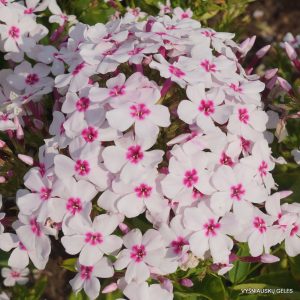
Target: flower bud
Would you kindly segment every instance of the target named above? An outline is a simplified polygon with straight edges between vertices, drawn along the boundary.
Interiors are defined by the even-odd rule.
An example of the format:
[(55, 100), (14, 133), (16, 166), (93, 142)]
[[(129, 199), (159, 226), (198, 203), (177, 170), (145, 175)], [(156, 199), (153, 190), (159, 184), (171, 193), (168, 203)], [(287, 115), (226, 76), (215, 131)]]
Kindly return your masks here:
[(280, 258), (276, 256), (269, 254), (264, 254), (262, 255), (261, 255), (260, 259), (262, 263), (274, 263), (280, 261)]
[(105, 287), (102, 291), (103, 294), (110, 293), (115, 291), (119, 288), (118, 287), (117, 283), (114, 282), (110, 284)]
[(296, 59), (297, 59), (297, 55), (295, 50), (289, 43), (285, 42), (284, 44), (286, 52), (290, 60), (292, 61)]
[(34, 165), (33, 164), (33, 158), (29, 156), (21, 154), (18, 154), (18, 158), (26, 164), (30, 166)]
[(119, 226), (118, 226), (120, 230), (121, 230), (123, 234), (127, 234), (129, 231), (129, 227), (124, 223), (120, 223)]
[(193, 280), (191, 280), (187, 278), (183, 278), (185, 279), (181, 279), (180, 282), (180, 283), (182, 286), (190, 288), (191, 287), (194, 285), (192, 281)]

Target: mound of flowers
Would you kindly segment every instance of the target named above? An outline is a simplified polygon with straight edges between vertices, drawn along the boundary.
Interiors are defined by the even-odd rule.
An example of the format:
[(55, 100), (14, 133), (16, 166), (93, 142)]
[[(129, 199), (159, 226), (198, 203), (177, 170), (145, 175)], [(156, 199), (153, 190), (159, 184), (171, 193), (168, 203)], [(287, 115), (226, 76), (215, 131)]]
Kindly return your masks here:
[[(29, 261), (40, 271), (46, 267), (54, 239), (61, 243), (68, 257), (76, 257), (76, 274), (70, 283), (75, 293), (83, 289), (90, 299), (96, 299), (101, 292), (105, 293), (120, 289), (128, 299), (173, 299), (173, 284), (176, 292), (177, 272), (196, 269), (201, 263), (210, 266), (211, 271), (225, 276), (237, 260), (269, 263), (279, 259), (270, 253), (274, 246), (283, 243), (288, 256), (300, 254), (300, 204), (281, 204), (281, 199), (288, 196), (290, 192), (278, 192), (271, 173), (277, 161), (272, 155), (266, 136), (268, 117), (261, 99), (266, 84), (241, 65), (251, 46), (250, 38), (241, 44), (234, 43), (233, 34), (201, 27), (200, 23), (192, 18), (191, 12), (163, 7), (159, 17), (143, 16), (138, 10), (130, 11), (122, 18), (117, 18), (105, 24), (88, 25), (77, 22), (74, 16), (66, 16), (54, 1), (27, 1), (23, 4), (11, 1), (0, 1), (0, 30), (2, 51), (12, 67), (0, 71), (0, 129), (6, 132), (12, 140), (23, 140), (26, 125), (38, 130), (44, 127), (46, 111), (43, 98), (52, 98), (53, 120), (49, 129), (50, 136), (39, 150), (39, 161), (35, 162), (27, 155), (19, 158), (33, 166), (24, 176), (24, 188), (17, 191), (18, 219), (8, 228), (1, 227), (0, 248), (10, 252), (8, 267), (1, 270), (5, 285), (24, 284), (27, 280)], [(49, 39), (48, 29), (39, 23), (39, 14), (48, 8), (52, 13), (49, 22), (57, 22), (59, 26)], [(243, 245), (248, 245), (250, 254), (245, 258), (236, 254)], [(193, 281), (187, 277), (180, 280), (183, 286), (192, 286)], [(49, 45), (42, 42), (48, 35)]]

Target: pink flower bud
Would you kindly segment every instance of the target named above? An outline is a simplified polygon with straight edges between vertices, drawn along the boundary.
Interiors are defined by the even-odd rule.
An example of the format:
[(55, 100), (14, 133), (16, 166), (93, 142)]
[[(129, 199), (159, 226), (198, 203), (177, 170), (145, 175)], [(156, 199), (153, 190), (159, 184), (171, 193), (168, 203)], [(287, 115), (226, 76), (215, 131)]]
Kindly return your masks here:
[(2, 140), (0, 140), (0, 148), (1, 148), (5, 147), (6, 143)]
[(43, 128), (44, 124), (45, 123), (40, 120), (36, 119), (34, 119), (33, 122), (35, 127), (40, 130)]
[(171, 281), (172, 280), (170, 280), (166, 278), (162, 278), (161, 280), (161, 284), (162, 288), (166, 290), (171, 293), (173, 292), (173, 285)]
[(286, 42), (284, 43), (286, 52), (290, 60), (293, 61), (297, 59), (297, 54), (295, 50), (289, 43)]
[(30, 166), (32, 166), (34, 162), (33, 163), (33, 158), (29, 156), (21, 154), (18, 154), (18, 158), (26, 164)]
[(284, 90), (289, 93), (292, 91), (292, 87), (291, 86), (284, 78), (280, 77), (277, 78), (279, 83), (283, 90)]
[(274, 263), (280, 261), (280, 258), (276, 256), (269, 254), (262, 254), (260, 258), (261, 262), (266, 263)]
[(280, 196), (280, 199), (286, 198), (286, 197), (290, 196), (293, 192), (294, 191), (281, 191), (279, 192)]
[(266, 71), (264, 77), (268, 80), (272, 78), (277, 74), (278, 70), (278, 68), (272, 68), (274, 69), (270, 69)]
[(265, 46), (256, 52), (256, 54), (257, 58), (261, 59), (262, 57), (266, 55), (269, 50), (271, 46), (272, 45), (268, 45), (266, 46)]
[(119, 226), (118, 226), (120, 230), (121, 230), (123, 234), (127, 234), (129, 231), (129, 227), (124, 223), (120, 223)]
[(102, 291), (103, 294), (110, 293), (115, 291), (119, 288), (118, 287), (117, 283), (113, 282), (115, 283), (112, 283), (106, 286)]
[(6, 182), (6, 178), (4, 176), (0, 176), (0, 183), (5, 183)]
[(194, 285), (192, 281), (193, 280), (187, 279), (189, 278), (185, 278), (180, 280), (180, 284), (185, 287), (189, 287), (189, 288), (193, 286)]

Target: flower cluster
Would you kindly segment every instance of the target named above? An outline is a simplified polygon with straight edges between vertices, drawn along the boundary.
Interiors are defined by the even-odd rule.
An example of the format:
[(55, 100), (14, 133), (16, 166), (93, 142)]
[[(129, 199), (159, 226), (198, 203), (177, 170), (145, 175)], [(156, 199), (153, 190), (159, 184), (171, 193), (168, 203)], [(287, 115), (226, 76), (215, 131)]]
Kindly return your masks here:
[[(74, 292), (84, 290), (91, 300), (97, 298), (101, 288), (99, 278), (111, 278), (111, 282), (102, 292), (108, 292), (119, 288), (128, 299), (173, 299), (172, 285), (168, 276), (177, 270), (196, 267), (200, 260), (207, 260), (217, 274), (224, 274), (233, 267), (234, 254), (240, 243), (248, 243), (251, 257), (263, 262), (272, 260), (270, 253), (272, 247), (284, 241), (287, 255), (294, 256), (300, 253), (300, 204), (281, 204), (280, 200), (288, 196), (287, 192), (274, 192), (277, 188), (271, 173), (276, 163), (265, 137), (268, 119), (260, 97), (265, 85), (258, 77), (242, 67), (241, 60), (251, 48), (251, 39), (239, 45), (232, 40), (235, 35), (201, 27), (199, 22), (191, 19), (192, 12), (162, 7), (160, 17), (149, 17), (140, 21), (129, 16), (93, 26), (74, 22), (74, 17), (63, 14), (54, 1), (27, 1), (23, 4), (6, 1), (0, 3), (0, 29), (2, 46), (6, 59), (17, 63), (12, 69), (2, 70), (0, 78), (1, 104), (4, 108), (0, 116), (0, 129), (22, 137), (22, 128), (29, 119), (26, 109), (30, 109), (36, 124), (40, 126), (43, 95), (52, 93), (55, 98), (52, 123), (48, 131), (52, 135), (39, 150), (39, 161), (24, 176), (24, 189), (18, 190), (16, 202), (20, 213), (13, 225), (14, 233), (0, 231), (0, 249), (11, 252), (8, 264), (12, 269), (3, 269), (4, 284), (25, 283), (30, 260), (38, 270), (45, 268), (51, 252), (51, 239), (59, 239), (67, 254), (78, 256), (76, 267), (78, 273), (70, 282)], [(38, 43), (49, 31), (37, 22), (38, 13), (48, 7), (53, 14), (49, 20), (60, 25), (53, 38), (58, 46), (43, 45)], [(73, 23), (66, 39), (62, 37), (69, 23)], [(27, 61), (27, 57), (36, 62), (32, 64)]]

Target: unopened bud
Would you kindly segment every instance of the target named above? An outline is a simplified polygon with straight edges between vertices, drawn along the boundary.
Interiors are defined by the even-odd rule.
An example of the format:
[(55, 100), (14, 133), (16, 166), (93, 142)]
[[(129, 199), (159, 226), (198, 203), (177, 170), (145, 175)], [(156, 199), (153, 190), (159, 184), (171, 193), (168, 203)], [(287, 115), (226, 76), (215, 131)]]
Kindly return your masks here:
[(102, 291), (103, 294), (110, 293), (115, 291), (119, 288), (118, 287), (117, 283), (113, 282), (115, 283), (112, 283), (106, 286)]
[(180, 284), (185, 287), (189, 287), (189, 288), (193, 286), (194, 285), (192, 281), (193, 280), (187, 279), (189, 278), (185, 278), (180, 280)]
[(34, 162), (32, 157), (26, 155), (20, 154), (18, 154), (18, 158), (26, 164), (30, 166), (32, 166)]

